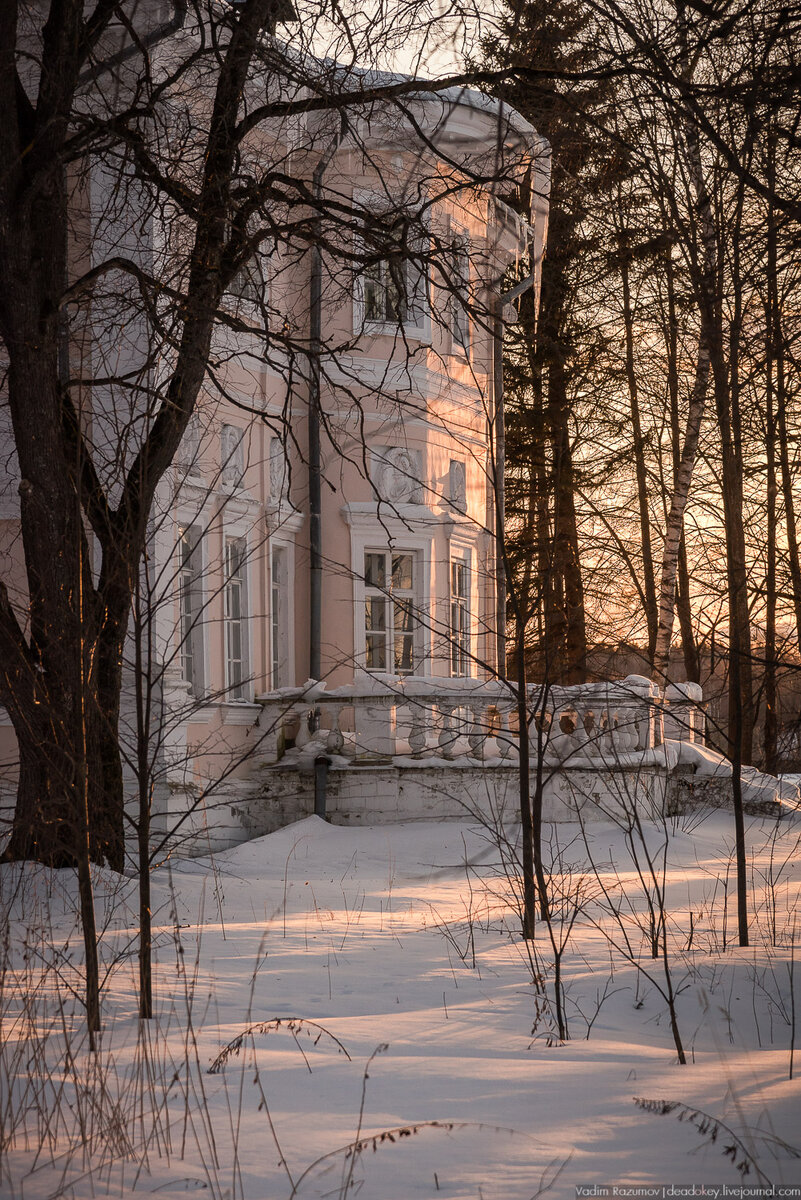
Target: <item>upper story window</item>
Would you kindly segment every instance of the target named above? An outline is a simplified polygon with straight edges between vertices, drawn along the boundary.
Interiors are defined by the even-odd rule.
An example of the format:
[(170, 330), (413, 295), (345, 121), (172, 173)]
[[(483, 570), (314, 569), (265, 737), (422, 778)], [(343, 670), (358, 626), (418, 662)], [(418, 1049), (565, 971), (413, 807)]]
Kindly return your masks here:
[(384, 323), (422, 327), (425, 317), (423, 277), (418, 265), (394, 256), (368, 265), (365, 269), (363, 282), (364, 321), (370, 323)]
[[(241, 315), (246, 317), (262, 313), (268, 301), (269, 292), (267, 267), (269, 259), (267, 241), (261, 241), (257, 250), (241, 264), (229, 283), (226, 293), (229, 308), (234, 308)], [(252, 222), (248, 223), (248, 233), (253, 236), (257, 231)], [(229, 237), (233, 233), (229, 226)]]
[(470, 350), (470, 318), (469, 314), (470, 294), (470, 263), (469, 246), (466, 238), (461, 236), (455, 240), (451, 256), (450, 326), (453, 346), (468, 355)]
[(228, 289), (228, 295), (237, 301), (244, 301), (256, 307), (261, 307), (266, 303), (267, 295), (267, 281), (263, 258), (262, 254), (256, 254), (240, 267), (232, 279)]
[(428, 310), (427, 302), (428, 282), (424, 263), (425, 240), (420, 232), (410, 231), (404, 221), (387, 219), (385, 227), (378, 226), (375, 237), (368, 238), (365, 232), (358, 250), (363, 263), (357, 278), (356, 297), (360, 304), (360, 323), (367, 325), (389, 325), (423, 331), (426, 325)]

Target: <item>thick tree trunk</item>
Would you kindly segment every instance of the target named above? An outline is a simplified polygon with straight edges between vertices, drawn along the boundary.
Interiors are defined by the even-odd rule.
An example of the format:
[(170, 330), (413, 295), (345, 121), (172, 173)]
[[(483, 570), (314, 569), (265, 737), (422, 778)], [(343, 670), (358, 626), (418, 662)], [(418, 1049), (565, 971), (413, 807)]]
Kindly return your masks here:
[[(231, 180), (238, 153), (240, 103), (254, 50), (268, 21), (272, 0), (255, 0), (242, 7), (219, 60), (204, 156), (203, 181), (192, 207), (195, 235), (169, 381), (150, 423), (124, 432), (136, 450), (114, 509), (98, 477), (70, 389), (62, 312), (67, 278), (67, 240), (71, 213), (64, 172), (75, 151), (68, 144), (79, 72), (113, 13), (101, 6), (86, 25), (81, 2), (51, 4), (43, 30), (39, 85), (34, 102), (20, 85), (14, 65), (17, 5), (0, 5), (0, 46), (6, 57), (0, 75), (0, 206), (5, 218), (0, 224), (0, 333), (8, 355), (8, 400), (20, 471), (21, 530), (28, 589), (27, 621), (17, 614), (0, 584), (0, 701), (7, 707), (20, 744), (21, 772), (18, 805), (8, 855), (79, 863), (87, 838), (90, 856), (120, 869), (123, 863), (122, 784), (118, 743), (120, 664), (133, 586), (146, 542), (148, 514), (157, 487), (177, 449), (204, 378), (217, 305), (236, 264), (230, 241)], [(91, 568), (97, 549), (102, 563), (97, 582)], [(90, 154), (106, 143), (107, 134), (99, 132)]]
[(58, 706), (51, 695), (34, 702), (41, 708), (41, 717), (14, 722), (19, 748), (20, 774), (12, 834), (4, 855), (8, 859), (35, 859), (56, 867), (77, 865), (77, 846), (81, 836), (79, 815), (86, 801), (89, 817), (89, 843), (91, 860), (122, 870), (124, 859), (122, 771), (117, 738), (120, 691), (112, 683), (100, 688), (87, 681), (83, 696), (79, 695), (80, 681), (76, 682), (71, 708)]

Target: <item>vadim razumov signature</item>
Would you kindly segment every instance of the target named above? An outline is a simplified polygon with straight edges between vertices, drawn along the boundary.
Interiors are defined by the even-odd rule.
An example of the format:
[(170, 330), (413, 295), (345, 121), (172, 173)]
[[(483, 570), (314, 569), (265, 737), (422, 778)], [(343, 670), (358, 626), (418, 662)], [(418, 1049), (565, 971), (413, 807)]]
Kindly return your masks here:
[(575, 1195), (578, 1200), (585, 1198), (635, 1198), (639, 1200), (684, 1200), (689, 1197), (698, 1200), (770, 1200), (774, 1198), (801, 1198), (801, 1183), (793, 1185), (728, 1185), (724, 1184), (662, 1185), (575, 1185)]

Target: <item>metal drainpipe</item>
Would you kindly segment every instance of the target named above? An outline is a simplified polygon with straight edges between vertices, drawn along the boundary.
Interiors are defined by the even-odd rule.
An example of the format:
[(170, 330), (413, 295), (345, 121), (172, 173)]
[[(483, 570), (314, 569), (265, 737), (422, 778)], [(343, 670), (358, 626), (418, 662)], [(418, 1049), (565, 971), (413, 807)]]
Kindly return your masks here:
[[(320, 441), (320, 355), (322, 346), (321, 325), (322, 291), (322, 219), (319, 210), (314, 223), (310, 285), (310, 317), (308, 447), (309, 505), (310, 515), (309, 542), (310, 564), (309, 677), (319, 681), (321, 672), (322, 573), (321, 476)], [(323, 176), (344, 136), (346, 128), (346, 119), (343, 113), (340, 129), (314, 170), (312, 182), (315, 201), (321, 201)]]

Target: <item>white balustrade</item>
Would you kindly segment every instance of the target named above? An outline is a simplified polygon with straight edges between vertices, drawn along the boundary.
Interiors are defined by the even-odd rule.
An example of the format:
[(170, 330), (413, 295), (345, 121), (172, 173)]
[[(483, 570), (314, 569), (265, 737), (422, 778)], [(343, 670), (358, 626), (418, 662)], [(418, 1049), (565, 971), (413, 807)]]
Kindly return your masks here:
[[(414, 677), (398, 678), (362, 675), (351, 685), (330, 690), (310, 680), (304, 687), (269, 693), (259, 698), (264, 710), (260, 724), (291, 731), (300, 725), (296, 746), (314, 744), (322, 752), (350, 757), (355, 765), (371, 765), (405, 757), (418, 761), (439, 757), (447, 761), (516, 762), (519, 740), (517, 701), (513, 687), (505, 681)], [(592, 762), (612, 766), (662, 744), (663, 703), (657, 686), (637, 675), (621, 681), (546, 688), (530, 684), (527, 695), (528, 735), (532, 756), (543, 755), (546, 762), (565, 765)], [(279, 749), (287, 739), (277, 738)]]

